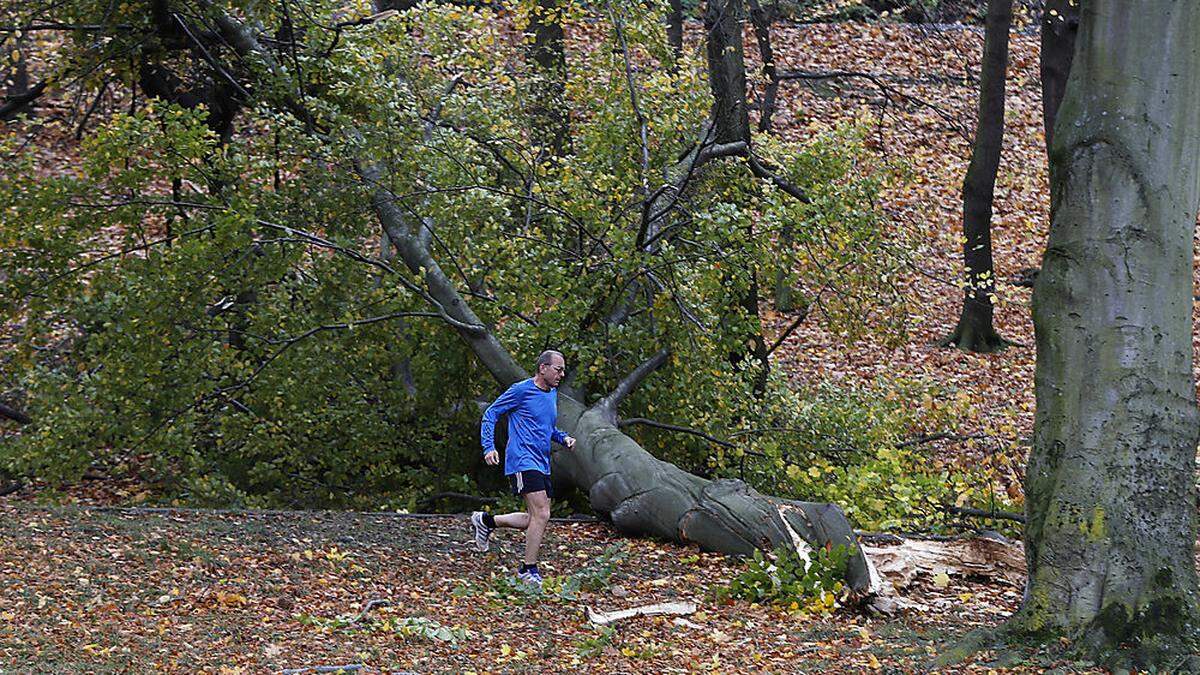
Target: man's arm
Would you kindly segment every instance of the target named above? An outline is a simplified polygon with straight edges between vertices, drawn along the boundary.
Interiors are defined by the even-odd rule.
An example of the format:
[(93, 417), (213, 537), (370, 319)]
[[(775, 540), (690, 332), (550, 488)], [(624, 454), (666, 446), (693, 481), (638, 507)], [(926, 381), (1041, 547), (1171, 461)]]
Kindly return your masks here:
[(573, 449), (575, 443), (575, 439), (556, 427), (552, 430), (552, 440), (570, 449)]
[(518, 383), (511, 386), (486, 409), (481, 422), (480, 435), (483, 454), (495, 451), (494, 442), (494, 436), (495, 426), (501, 416), (516, 407), (519, 402)]

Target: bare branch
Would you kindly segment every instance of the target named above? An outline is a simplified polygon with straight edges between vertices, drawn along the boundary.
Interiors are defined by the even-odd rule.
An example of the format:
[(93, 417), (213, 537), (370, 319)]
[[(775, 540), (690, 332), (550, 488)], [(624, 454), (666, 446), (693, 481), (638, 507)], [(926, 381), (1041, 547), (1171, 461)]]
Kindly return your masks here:
[(943, 119), (953, 131), (969, 142), (973, 139), (959, 120), (939, 106), (922, 99), (897, 90), (886, 83), (884, 76), (861, 71), (806, 71), (798, 70), (779, 73), (777, 78), (781, 81), (793, 80), (814, 81), (819, 80), (856, 78), (867, 80), (877, 88), (889, 102), (894, 97), (930, 110)]
[(44, 80), (39, 82), (26, 92), (21, 94), (9, 97), (0, 107), (0, 120), (8, 120), (14, 117), (20, 112), (29, 106), (47, 90), (48, 83)]
[(0, 417), (9, 419), (20, 424), (28, 424), (32, 421), (30, 417), (24, 413), (3, 403), (0, 403)]
[(809, 308), (806, 306), (801, 309), (800, 313), (797, 317), (788, 327), (776, 340), (767, 351), (765, 355), (769, 356), (782, 345), (785, 340), (805, 321), (809, 313)]
[(746, 157), (748, 165), (755, 176), (767, 180), (794, 198), (804, 203), (810, 203), (811, 199), (800, 189), (776, 174), (765, 165), (752, 153), (747, 153)]
[(114, 24), (110, 25), (94, 24), (72, 24), (56, 22), (43, 22), (24, 25), (10, 25), (0, 26), (0, 33), (24, 33), (38, 31), (69, 31), (92, 32), (104, 32), (120, 30), (133, 30), (133, 26), (126, 24)]
[(618, 423), (618, 427), (637, 424), (665, 430), (693, 435), (697, 436), (723, 447), (732, 448), (737, 448), (735, 444), (712, 436), (699, 430), (687, 427), (664, 423), (641, 417), (634, 417), (632, 418), (623, 418)]
[(1023, 523), (1027, 520), (1024, 515), (1005, 511), (989, 510), (984, 510), (975, 508), (952, 506), (943, 507), (947, 512), (965, 516), (1007, 520)]

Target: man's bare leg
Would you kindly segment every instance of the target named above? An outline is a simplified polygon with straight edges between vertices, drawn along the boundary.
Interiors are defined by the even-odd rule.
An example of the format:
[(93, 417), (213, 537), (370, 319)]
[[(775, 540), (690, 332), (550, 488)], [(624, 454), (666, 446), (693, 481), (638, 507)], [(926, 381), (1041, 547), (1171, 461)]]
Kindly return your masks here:
[(501, 527), (522, 530), (526, 530), (529, 524), (530, 518), (529, 513), (525, 512), (516, 512), (507, 514), (495, 516), (494, 520), (497, 528)]
[(540, 491), (525, 494), (528, 520), (525, 530), (525, 564), (532, 565), (537, 564), (539, 551), (550, 515), (550, 499), (545, 491)]

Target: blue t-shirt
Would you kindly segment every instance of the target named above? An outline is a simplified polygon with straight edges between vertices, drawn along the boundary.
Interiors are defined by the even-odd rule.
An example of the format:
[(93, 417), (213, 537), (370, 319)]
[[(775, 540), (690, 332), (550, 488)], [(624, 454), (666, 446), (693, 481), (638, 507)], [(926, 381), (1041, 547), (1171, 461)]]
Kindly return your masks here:
[(563, 444), (567, 435), (556, 427), (557, 415), (557, 390), (543, 391), (530, 378), (515, 383), (489, 406), (483, 416), (481, 427), (481, 439), (484, 454), (494, 449), (494, 428), (500, 416), (508, 412), (508, 437), (505, 454), (505, 474), (510, 475), (527, 470), (537, 470), (549, 476), (551, 440)]

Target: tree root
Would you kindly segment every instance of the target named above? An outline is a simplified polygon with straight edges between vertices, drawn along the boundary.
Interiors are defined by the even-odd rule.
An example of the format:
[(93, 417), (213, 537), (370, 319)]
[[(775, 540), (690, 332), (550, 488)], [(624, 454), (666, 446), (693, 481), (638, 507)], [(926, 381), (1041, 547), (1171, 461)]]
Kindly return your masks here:
[(1080, 628), (1064, 631), (1032, 628), (1028, 611), (1023, 609), (997, 628), (972, 631), (954, 640), (953, 646), (932, 661), (930, 668), (943, 669), (962, 662), (983, 651), (995, 651), (989, 665), (1008, 667), (1022, 663), (1047, 666), (1058, 660), (1085, 661), (1108, 668), (1117, 673), (1153, 669), (1160, 672), (1200, 672), (1200, 629), (1193, 609), (1171, 601), (1154, 601), (1131, 617), (1120, 603), (1111, 603), (1092, 620)]

